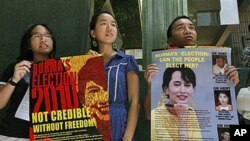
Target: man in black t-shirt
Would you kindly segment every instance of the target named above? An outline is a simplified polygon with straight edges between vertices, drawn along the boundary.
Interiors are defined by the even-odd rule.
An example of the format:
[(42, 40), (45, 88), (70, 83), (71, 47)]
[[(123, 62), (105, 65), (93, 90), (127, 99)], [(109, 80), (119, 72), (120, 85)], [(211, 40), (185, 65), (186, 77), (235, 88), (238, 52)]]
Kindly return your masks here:
[[(178, 16), (172, 21), (167, 30), (167, 41), (169, 45), (170, 46), (166, 49), (174, 49), (183, 48), (186, 46), (196, 46), (197, 34), (196, 29), (192, 21), (186, 16)], [(147, 85), (147, 90), (145, 99), (144, 104), (144, 108), (146, 116), (150, 121), (151, 117), (151, 78), (158, 73), (158, 68), (156, 64), (148, 64), (146, 70), (144, 74), (144, 78), (146, 79)], [(225, 69), (225, 73), (232, 82), (236, 85), (239, 83), (239, 78), (238, 73), (235, 67), (233, 66), (229, 66)]]

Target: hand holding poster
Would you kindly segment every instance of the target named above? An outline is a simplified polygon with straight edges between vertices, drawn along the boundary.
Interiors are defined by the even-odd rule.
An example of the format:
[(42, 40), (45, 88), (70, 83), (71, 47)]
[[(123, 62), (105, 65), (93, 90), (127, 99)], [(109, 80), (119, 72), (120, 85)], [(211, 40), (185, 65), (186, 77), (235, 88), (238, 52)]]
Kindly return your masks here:
[(175, 141), (180, 140), (199, 141), (216, 141), (221, 140), (221, 132), (227, 130), (230, 125), (238, 124), (238, 119), (234, 86), (233, 84), (224, 73), (225, 69), (231, 62), (231, 48), (197, 48), (193, 49), (188, 49), (161, 50), (153, 52), (153, 63), (156, 63), (159, 69), (159, 73), (152, 78), (151, 93), (151, 106), (152, 110), (151, 115), (151, 141), (171, 140)]
[(30, 140), (86, 140), (102, 140), (109, 141), (111, 137), (111, 128), (109, 120), (109, 111), (108, 96), (106, 88), (103, 58), (100, 56), (95, 57), (87, 55), (83, 55), (79, 56), (64, 57), (59, 59), (50, 59), (32, 64), (30, 105), (30, 132)]

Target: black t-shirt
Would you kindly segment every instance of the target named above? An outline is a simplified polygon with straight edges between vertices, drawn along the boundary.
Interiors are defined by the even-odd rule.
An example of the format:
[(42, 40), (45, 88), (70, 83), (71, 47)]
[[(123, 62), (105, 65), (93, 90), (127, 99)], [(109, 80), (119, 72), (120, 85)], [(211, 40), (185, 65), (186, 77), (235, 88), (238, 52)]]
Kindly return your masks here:
[[(26, 92), (28, 87), (28, 83), (26, 83), (24, 79), (21, 79), (18, 83), (13, 92), (10, 98), (8, 110), (7, 108), (6, 113), (4, 118), (3, 116), (2, 122), (0, 126), (0, 134), (3, 135), (12, 137), (25, 138), (29, 138), (29, 122), (15, 117), (15, 114)], [(0, 82), (3, 82), (7, 83), (9, 80), (13, 75), (14, 71), (14, 67), (16, 63), (11, 63), (4, 71), (0, 79)]]

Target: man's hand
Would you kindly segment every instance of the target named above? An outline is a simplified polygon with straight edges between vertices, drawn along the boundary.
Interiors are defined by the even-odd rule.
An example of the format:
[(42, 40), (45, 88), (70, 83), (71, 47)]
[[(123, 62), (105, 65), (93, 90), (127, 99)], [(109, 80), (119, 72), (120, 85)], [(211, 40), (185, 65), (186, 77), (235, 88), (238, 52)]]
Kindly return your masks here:
[(144, 78), (145, 78), (148, 85), (152, 84), (151, 83), (152, 76), (157, 74), (158, 72), (158, 68), (156, 64), (151, 64), (147, 65), (147, 68), (144, 74)]
[(236, 68), (233, 66), (229, 66), (225, 68), (225, 73), (228, 77), (230, 81), (231, 80), (233, 83), (235, 87), (239, 82), (240, 81), (239, 78), (238, 72)]

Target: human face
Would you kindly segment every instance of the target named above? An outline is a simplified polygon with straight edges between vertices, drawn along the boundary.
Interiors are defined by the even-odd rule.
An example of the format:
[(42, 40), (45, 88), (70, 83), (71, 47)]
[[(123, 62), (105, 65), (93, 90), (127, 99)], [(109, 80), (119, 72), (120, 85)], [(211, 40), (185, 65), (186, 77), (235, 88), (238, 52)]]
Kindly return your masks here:
[(222, 106), (227, 106), (227, 105), (229, 101), (229, 99), (226, 94), (222, 93), (220, 93), (219, 96), (219, 100)]
[(97, 110), (103, 115), (107, 115), (109, 111), (108, 105), (109, 106), (107, 90), (106, 92), (103, 88), (92, 81), (90, 81), (86, 83), (85, 96), (85, 105), (91, 108), (92, 111), (93, 109)]
[(185, 82), (181, 77), (181, 73), (180, 71), (176, 71), (172, 74), (172, 78), (170, 82), (169, 83), (168, 87), (166, 88), (166, 92), (169, 96), (169, 103), (172, 104), (188, 104), (192, 97), (194, 92), (193, 84), (190, 82)]
[(221, 58), (216, 58), (216, 64), (221, 68), (223, 68), (225, 64), (224, 60)]
[(176, 21), (172, 26), (171, 33), (172, 33), (170, 38), (168, 38), (168, 42), (170, 45), (182, 47), (185, 46), (194, 46), (196, 44), (197, 36), (196, 30), (195, 27), (192, 22), (188, 19), (183, 18)]
[(111, 44), (115, 42), (117, 35), (117, 25), (115, 19), (110, 14), (104, 13), (98, 16), (97, 21), (95, 29), (90, 32), (92, 37), (96, 39), (99, 45), (102, 44)]
[(225, 132), (222, 134), (223, 140), (224, 141), (230, 141), (230, 133), (229, 132)]
[(31, 42), (31, 49), (34, 55), (34, 57), (39, 56), (44, 56), (49, 57), (49, 55), (51, 52), (53, 48), (53, 45), (52, 36), (49, 32), (45, 27), (41, 25), (37, 25), (32, 31), (32, 35), (30, 40)]

